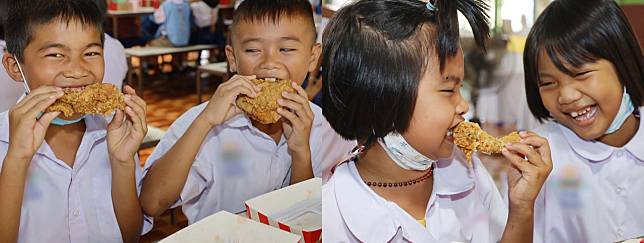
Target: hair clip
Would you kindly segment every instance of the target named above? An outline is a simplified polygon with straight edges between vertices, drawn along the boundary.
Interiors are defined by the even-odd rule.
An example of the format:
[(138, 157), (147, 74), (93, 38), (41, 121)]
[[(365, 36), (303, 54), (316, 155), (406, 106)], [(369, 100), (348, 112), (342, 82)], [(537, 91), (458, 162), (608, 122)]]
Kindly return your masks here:
[(431, 11), (436, 11), (438, 10), (434, 5), (431, 0), (429, 1), (428, 1), (426, 5), (427, 9), (429, 9)]

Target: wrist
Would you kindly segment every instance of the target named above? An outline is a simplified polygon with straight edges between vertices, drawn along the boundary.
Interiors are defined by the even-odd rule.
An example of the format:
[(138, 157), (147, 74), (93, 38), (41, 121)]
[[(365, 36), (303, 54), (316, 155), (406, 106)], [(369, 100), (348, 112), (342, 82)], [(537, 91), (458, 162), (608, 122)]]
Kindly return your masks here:
[(15, 155), (17, 154), (11, 152), (10, 148), (9, 151), (5, 157), (3, 161), (3, 164), (7, 166), (15, 166), (14, 168), (24, 169), (26, 170), (28, 168), (33, 156), (24, 156)]
[(301, 150), (294, 149), (296, 150), (291, 150), (290, 152), (292, 160), (297, 162), (308, 161), (310, 162), (311, 158), (311, 156), (310, 149), (299, 149)]
[(194, 122), (195, 125), (199, 125), (200, 127), (204, 127), (208, 129), (210, 129), (213, 127), (220, 125), (218, 122), (214, 122), (209, 120), (204, 114), (203, 111), (202, 113), (198, 115)]
[(532, 217), (534, 213), (534, 204), (529, 204), (525, 203), (521, 204), (514, 203), (510, 203), (509, 208), (510, 213), (511, 213), (516, 216), (523, 217)]

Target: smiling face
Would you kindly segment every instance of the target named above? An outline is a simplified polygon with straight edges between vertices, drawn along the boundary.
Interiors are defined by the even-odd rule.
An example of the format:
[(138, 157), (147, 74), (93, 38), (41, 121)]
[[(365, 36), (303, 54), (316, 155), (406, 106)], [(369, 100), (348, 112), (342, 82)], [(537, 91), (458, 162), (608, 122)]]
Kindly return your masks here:
[(277, 22), (269, 20), (239, 21), (233, 28), (232, 46), (226, 46), (226, 53), (231, 71), (247, 76), (255, 75), (259, 78), (270, 78), (288, 79), (299, 84), (303, 82), (308, 72), (315, 70), (320, 53), (320, 45), (314, 42), (315, 30), (313, 26), (306, 25), (307, 21), (303, 16), (281, 16)]
[[(430, 64), (419, 83), (418, 90), (418, 94), (412, 118), (408, 129), (403, 135), (407, 141), (418, 151), (432, 159), (436, 159), (448, 157), (452, 154), (454, 144), (452, 136), (447, 134), (459, 123), (464, 120), (462, 116), (468, 109), (468, 104), (463, 98), (460, 93), (461, 82), (464, 76), (464, 64), (462, 51), (459, 49), (458, 53), (453, 57), (447, 59), (443, 73), (440, 73), (437, 65)], [(439, 63), (436, 57), (430, 62), (433, 63)]]
[(571, 77), (557, 69), (552, 60), (542, 53), (539, 57), (538, 65), (539, 69), (539, 93), (545, 107), (557, 121), (572, 130), (585, 140), (593, 140), (602, 137), (612, 122), (619, 109), (623, 93), (623, 89), (614, 67), (609, 61), (602, 59), (583, 65), (578, 68), (569, 68), (575, 75)]
[[(34, 90), (44, 85), (66, 88), (75, 87), (82, 87), (102, 81), (104, 70), (103, 48), (101, 39), (102, 33), (90, 25), (83, 25), (79, 20), (72, 20), (68, 22), (57, 19), (45, 24), (33, 26), (31, 39), (24, 50), (24, 62), (19, 62), (30, 90)], [(24, 82), (15, 59), (12, 55), (7, 55), (3, 61), (10, 76), (16, 81)], [(65, 119), (73, 119), (80, 116), (70, 117)]]

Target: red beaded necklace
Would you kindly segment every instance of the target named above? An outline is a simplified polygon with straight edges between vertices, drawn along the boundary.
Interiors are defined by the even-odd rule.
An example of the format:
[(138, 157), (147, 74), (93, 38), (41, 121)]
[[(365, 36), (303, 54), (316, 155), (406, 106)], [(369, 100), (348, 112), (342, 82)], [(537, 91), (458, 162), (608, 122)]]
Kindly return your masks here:
[(401, 187), (410, 186), (423, 181), (433, 176), (433, 172), (434, 166), (432, 166), (425, 174), (417, 178), (410, 180), (402, 182), (376, 182), (364, 181), (368, 186), (373, 187)]

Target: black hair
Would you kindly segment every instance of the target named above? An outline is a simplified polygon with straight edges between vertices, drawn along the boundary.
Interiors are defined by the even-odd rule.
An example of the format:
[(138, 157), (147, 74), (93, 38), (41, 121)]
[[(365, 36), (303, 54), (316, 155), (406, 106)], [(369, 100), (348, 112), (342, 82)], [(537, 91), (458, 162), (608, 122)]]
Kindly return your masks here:
[(7, 0), (0, 0), (0, 40), (4, 40), (5, 34), (5, 30), (4, 25), (6, 20), (7, 14)]
[(59, 21), (68, 23), (72, 21), (79, 21), (82, 25), (94, 27), (100, 34), (101, 41), (103, 42), (104, 38), (103, 32), (104, 14), (93, 1), (81, 0), (21, 0), (17, 1), (10, 1), (9, 4), (8, 16), (5, 22), (7, 50), (14, 55), (20, 61), (24, 61), (24, 50), (30, 42), (33, 35), (32, 31), (36, 26), (48, 23), (52, 21)]
[[(324, 81), (323, 85), (324, 115), (336, 132), (346, 139), (365, 139), (372, 136), (382, 137), (393, 131), (403, 133), (408, 128), (418, 95), (418, 84), (426, 70), (432, 66), (439, 66), (442, 73), (447, 59), (457, 55), (460, 45), (457, 12), (461, 12), (468, 20), (472, 28), (477, 45), (483, 49), (490, 32), (486, 12), (487, 5), (479, 0), (440, 0), (435, 4), (436, 10), (429, 10), (423, 2), (416, 0), (385, 0), (379, 1), (361, 0), (340, 9), (328, 24), (323, 35), (322, 74)], [(430, 63), (437, 59), (439, 63)]]
[(233, 15), (233, 24), (232, 28), (235, 29), (235, 23), (245, 22), (249, 23), (256, 22), (260, 22), (279, 23), (280, 19), (284, 17), (294, 17), (296, 16), (305, 18), (306, 23), (299, 23), (308, 25), (312, 30), (312, 38), (315, 42), (316, 36), (316, 31), (312, 7), (308, 0), (244, 0), (235, 11)]
[(562, 72), (574, 78), (575, 74), (569, 67), (577, 68), (586, 63), (591, 63), (603, 58), (612, 63), (616, 71), (621, 84), (625, 87), (635, 107), (642, 106), (644, 94), (644, 59), (641, 48), (627, 19), (620, 7), (613, 0), (556, 0), (549, 5), (537, 19), (528, 36), (524, 52), (525, 85), (528, 104), (533, 115), (540, 121), (551, 118), (550, 114), (543, 104), (539, 91), (539, 74), (538, 59), (541, 52), (546, 53), (556, 67)]
[(219, 0), (201, 0), (205, 3), (211, 8), (214, 8), (218, 6), (219, 4)]
[(107, 2), (106, 0), (92, 0), (98, 7), (101, 12), (105, 14), (107, 14), (108, 9)]

